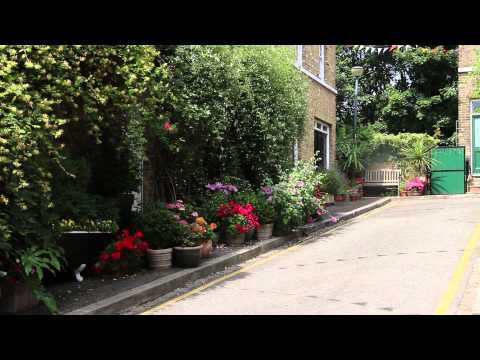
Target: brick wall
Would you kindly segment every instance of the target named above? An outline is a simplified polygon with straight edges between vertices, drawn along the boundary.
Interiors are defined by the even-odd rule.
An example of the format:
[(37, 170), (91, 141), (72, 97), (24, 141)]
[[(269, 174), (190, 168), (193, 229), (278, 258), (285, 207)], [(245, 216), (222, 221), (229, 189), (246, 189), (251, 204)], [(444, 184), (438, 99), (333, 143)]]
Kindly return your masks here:
[[(471, 129), (470, 108), (470, 102), (473, 97), (473, 89), (475, 80), (470, 73), (459, 73), (458, 84), (458, 144), (461, 146), (465, 146), (466, 150), (466, 158), (470, 160), (471, 152), (471, 138), (470, 133)], [(459, 48), (459, 68), (474, 66), (476, 50), (480, 50), (480, 45), (461, 45)]]
[[(319, 120), (330, 125), (330, 167), (334, 165), (335, 160), (336, 138), (336, 96), (333, 92), (309, 77), (305, 75), (309, 81), (308, 104), (308, 118), (305, 129), (305, 134), (303, 139), (299, 145), (299, 159), (311, 159), (314, 155), (314, 133), (315, 121)], [(303, 65), (306, 70), (318, 76), (320, 69), (319, 63), (320, 45), (304, 45), (303, 61)], [(325, 81), (328, 85), (335, 87), (336, 45), (325, 45)]]

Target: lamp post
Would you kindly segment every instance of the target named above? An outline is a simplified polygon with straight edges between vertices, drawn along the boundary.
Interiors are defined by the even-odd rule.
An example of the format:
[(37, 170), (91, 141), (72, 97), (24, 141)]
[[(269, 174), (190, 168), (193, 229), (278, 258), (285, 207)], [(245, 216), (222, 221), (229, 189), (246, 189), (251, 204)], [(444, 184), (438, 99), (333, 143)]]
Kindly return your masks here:
[(355, 89), (354, 110), (354, 124), (353, 122), (354, 130), (354, 140), (356, 143), (356, 134), (357, 136), (356, 129), (357, 123), (358, 103), (358, 86), (359, 78), (362, 76), (363, 72), (363, 68), (360, 66), (353, 66), (351, 70), (353, 77), (354, 75), (355, 81)]

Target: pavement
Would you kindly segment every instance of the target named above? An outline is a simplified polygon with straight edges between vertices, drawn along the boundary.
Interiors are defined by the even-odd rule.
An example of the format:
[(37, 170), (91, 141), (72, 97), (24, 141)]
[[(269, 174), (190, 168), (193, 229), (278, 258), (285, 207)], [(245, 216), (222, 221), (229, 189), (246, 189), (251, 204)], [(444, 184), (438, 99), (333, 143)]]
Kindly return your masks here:
[(413, 199), (392, 202), (302, 243), (287, 248), (277, 249), (241, 264), (240, 268), (234, 272), (218, 276), (199, 286), (170, 298), (161, 297), (125, 313), (169, 315), (194, 314), (352, 314), (463, 314), (475, 312), (477, 290), (473, 288), (479, 254), (480, 232), (480, 197), (452, 197), (439, 199)]

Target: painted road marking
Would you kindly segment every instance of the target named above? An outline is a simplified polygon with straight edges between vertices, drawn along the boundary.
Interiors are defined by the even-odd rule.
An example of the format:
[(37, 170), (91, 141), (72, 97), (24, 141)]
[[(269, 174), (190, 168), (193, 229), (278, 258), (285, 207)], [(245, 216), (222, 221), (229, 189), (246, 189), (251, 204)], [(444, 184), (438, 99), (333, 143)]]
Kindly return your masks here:
[[(278, 252), (260, 260), (258, 260), (251, 264), (229, 274), (223, 276), (219, 278), (201, 286), (158, 305), (140, 314), (141, 315), (151, 315), (158, 311), (184, 299), (202, 291), (237, 275), (258, 266), (268, 262), (275, 258), (300, 248), (299, 247), (315, 240), (315, 238), (308, 238), (286, 249), (278, 251)], [(380, 207), (364, 214), (358, 216), (342, 224), (340, 224), (329, 230), (318, 235), (322, 236), (330, 233), (338, 229), (348, 225), (357, 220), (366, 218), (380, 212), (399, 204), (395, 202), (391, 202), (386, 205)]]
[(465, 272), (468, 267), (469, 261), (473, 253), (480, 238), (480, 224), (477, 224), (474, 231), (471, 236), (469, 240), (466, 248), (462, 256), (457, 265), (454, 273), (450, 281), (447, 289), (443, 295), (439, 304), (435, 311), (435, 315), (443, 315), (447, 314), (453, 300), (458, 292), (459, 286)]

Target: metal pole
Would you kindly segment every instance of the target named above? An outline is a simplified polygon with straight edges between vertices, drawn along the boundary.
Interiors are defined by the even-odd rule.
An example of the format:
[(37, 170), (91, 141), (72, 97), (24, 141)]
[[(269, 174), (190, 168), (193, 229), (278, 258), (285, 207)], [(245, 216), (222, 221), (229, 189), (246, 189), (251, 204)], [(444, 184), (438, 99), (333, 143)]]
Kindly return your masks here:
[(354, 128), (354, 139), (356, 143), (356, 139), (357, 133), (356, 134), (357, 121), (358, 102), (358, 78), (356, 78), (355, 81), (355, 91), (354, 110), (354, 124), (353, 122)]

